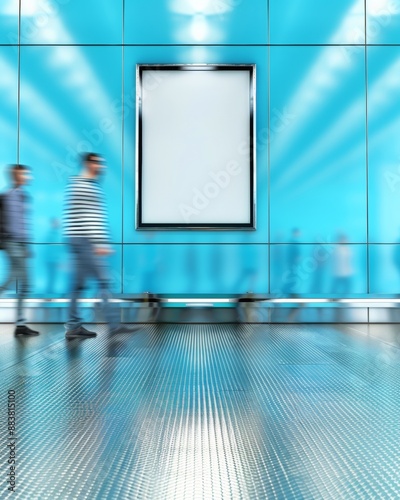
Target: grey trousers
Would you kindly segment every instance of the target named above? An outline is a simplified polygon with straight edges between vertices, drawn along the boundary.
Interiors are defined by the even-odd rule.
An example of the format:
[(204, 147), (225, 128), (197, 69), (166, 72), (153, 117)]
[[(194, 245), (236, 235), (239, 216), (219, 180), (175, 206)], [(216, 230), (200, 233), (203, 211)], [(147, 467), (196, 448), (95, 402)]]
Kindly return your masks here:
[(23, 314), (23, 303), (29, 291), (29, 282), (27, 260), (28, 260), (29, 252), (27, 244), (19, 242), (7, 241), (5, 244), (5, 250), (8, 256), (10, 262), (9, 273), (7, 279), (0, 287), (0, 294), (9, 288), (10, 285), (15, 279), (17, 283), (17, 303), (16, 320), (17, 325), (23, 325), (27, 321)]
[(71, 293), (68, 317), (69, 318), (65, 326), (67, 330), (77, 328), (82, 325), (82, 318), (78, 315), (77, 304), (77, 300), (88, 278), (95, 278), (98, 284), (102, 307), (104, 317), (110, 328), (115, 328), (120, 325), (119, 316), (119, 312), (109, 301), (111, 294), (109, 290), (109, 281), (106, 262), (104, 257), (97, 256), (94, 252), (94, 247), (92, 243), (88, 238), (82, 237), (70, 237), (68, 242), (73, 259), (73, 272)]

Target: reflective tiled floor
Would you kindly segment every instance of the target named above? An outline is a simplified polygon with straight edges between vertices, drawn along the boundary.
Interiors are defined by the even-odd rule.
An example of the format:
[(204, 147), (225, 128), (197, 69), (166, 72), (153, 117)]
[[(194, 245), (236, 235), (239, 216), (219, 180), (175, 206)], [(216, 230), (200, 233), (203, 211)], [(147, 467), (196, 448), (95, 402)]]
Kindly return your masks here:
[(8, 467), (6, 411), (8, 389), (15, 390), (17, 410), (16, 445), (16, 488), (9, 498), (20, 499), (286, 499), (341, 499), (400, 498), (400, 355), (398, 327), (381, 326), (390, 332), (380, 340), (372, 337), (367, 327), (300, 325), (171, 325), (145, 325), (141, 331), (108, 341), (104, 326), (93, 327), (100, 333), (96, 339), (65, 341), (61, 325), (42, 325), (39, 338), (13, 339), (11, 325), (2, 325), (0, 337), (1, 409), (1, 498), (8, 498), (6, 482)]

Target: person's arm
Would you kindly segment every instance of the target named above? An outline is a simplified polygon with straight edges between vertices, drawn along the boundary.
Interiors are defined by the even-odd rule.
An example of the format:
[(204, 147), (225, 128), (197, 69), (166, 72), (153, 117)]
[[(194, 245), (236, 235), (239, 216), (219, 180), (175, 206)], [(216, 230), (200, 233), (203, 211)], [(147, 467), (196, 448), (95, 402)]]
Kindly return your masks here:
[[(26, 234), (26, 240), (27, 244), (33, 243), (33, 229), (32, 231), (33, 223), (33, 205), (31, 195), (26, 192), (23, 193), (24, 198), (25, 210), (25, 220), (23, 221), (25, 236)], [(33, 256), (31, 249), (29, 252), (29, 256)]]
[(18, 194), (14, 188), (4, 195), (4, 218), (6, 234), (7, 239), (11, 241), (20, 242), (22, 239), (22, 222), (20, 219), (22, 211), (18, 198)]
[(11, 214), (12, 202), (11, 195), (12, 191), (7, 191), (3, 196), (3, 219), (5, 234), (6, 239), (8, 240), (12, 238), (13, 229), (11, 221), (10, 212)]
[(68, 233), (72, 224), (71, 215), (71, 209), (73, 205), (74, 193), (74, 184), (72, 180), (70, 180), (65, 188), (63, 204), (62, 219), (62, 231), (64, 236), (68, 236)]

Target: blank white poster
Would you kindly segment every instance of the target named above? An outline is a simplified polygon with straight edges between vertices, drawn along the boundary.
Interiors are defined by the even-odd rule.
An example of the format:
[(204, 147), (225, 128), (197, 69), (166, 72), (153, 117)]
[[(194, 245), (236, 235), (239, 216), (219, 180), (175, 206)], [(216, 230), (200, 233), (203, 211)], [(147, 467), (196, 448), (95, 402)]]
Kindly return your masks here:
[(139, 190), (138, 227), (155, 226), (203, 227), (253, 227), (254, 158), (251, 146), (254, 116), (253, 109), (253, 90), (254, 66), (239, 67), (232, 69), (215, 67), (211, 70), (201, 66), (153, 67), (139, 65), (138, 106), (138, 169)]

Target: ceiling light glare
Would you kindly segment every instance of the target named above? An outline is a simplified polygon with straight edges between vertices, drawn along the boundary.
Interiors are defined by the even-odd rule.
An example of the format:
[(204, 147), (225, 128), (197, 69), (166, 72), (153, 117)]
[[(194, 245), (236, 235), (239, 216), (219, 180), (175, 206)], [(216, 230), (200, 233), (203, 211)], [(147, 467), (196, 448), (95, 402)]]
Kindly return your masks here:
[(239, 0), (169, 0), (169, 10), (175, 13), (192, 16), (197, 14), (201, 14), (209, 16), (215, 15), (219, 15), (232, 11), (238, 1)]
[(207, 22), (204, 15), (198, 14), (194, 17), (191, 27), (191, 32), (193, 39), (197, 42), (202, 42), (206, 40), (209, 31)]

